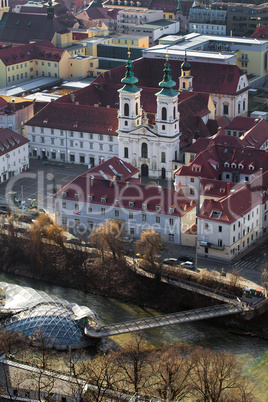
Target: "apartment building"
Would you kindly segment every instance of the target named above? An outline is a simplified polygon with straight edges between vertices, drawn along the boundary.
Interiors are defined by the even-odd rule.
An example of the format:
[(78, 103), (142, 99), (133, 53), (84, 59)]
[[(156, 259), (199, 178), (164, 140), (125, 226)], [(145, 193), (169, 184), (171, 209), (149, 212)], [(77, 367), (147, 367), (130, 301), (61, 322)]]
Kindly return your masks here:
[(140, 237), (142, 231), (150, 227), (162, 235), (166, 242), (180, 244), (182, 234), (195, 223), (196, 215), (196, 205), (193, 201), (169, 188), (165, 188), (155, 185), (143, 185), (134, 177), (138, 172), (137, 168), (117, 157), (113, 158), (93, 168), (75, 179), (56, 194), (56, 206), (55, 213), (57, 222), (66, 227), (72, 232), (85, 238), (89, 236), (94, 228), (111, 219), (117, 221), (123, 236), (127, 235), (133, 238)]

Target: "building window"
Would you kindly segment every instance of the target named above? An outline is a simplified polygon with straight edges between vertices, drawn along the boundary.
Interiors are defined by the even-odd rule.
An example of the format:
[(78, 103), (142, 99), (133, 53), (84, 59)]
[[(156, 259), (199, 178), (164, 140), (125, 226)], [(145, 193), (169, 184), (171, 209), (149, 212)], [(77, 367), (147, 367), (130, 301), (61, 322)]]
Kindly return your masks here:
[(141, 157), (144, 158), (148, 158), (148, 147), (146, 143), (142, 143), (141, 150)]
[(80, 220), (79, 219), (75, 219), (75, 226), (79, 226), (80, 224)]
[(169, 220), (169, 225), (173, 226), (174, 224), (174, 220), (175, 219), (171, 218)]
[(218, 239), (218, 246), (222, 247), (222, 239)]
[(113, 136), (109, 136), (109, 142), (113, 142)]
[(115, 210), (115, 217), (119, 217), (119, 210)]
[(84, 142), (80, 141), (80, 148), (83, 148), (83, 143)]
[(174, 234), (169, 234), (169, 242), (175, 243), (174, 242)]
[(166, 162), (166, 156), (165, 152), (161, 152), (161, 162), (164, 163)]
[(133, 219), (133, 213), (131, 212), (129, 212), (129, 219)]
[(142, 214), (142, 221), (144, 221), (144, 223), (147, 219), (146, 214)]
[(195, 195), (195, 190), (192, 188), (190, 188), (190, 195)]
[(103, 140), (103, 135), (101, 134), (99, 134), (98, 138), (99, 140)]
[(161, 120), (166, 121), (167, 119), (167, 111), (166, 107), (163, 107), (162, 109), (162, 113)]
[(51, 145), (54, 145), (55, 138), (51, 138)]
[(105, 215), (105, 208), (101, 208), (101, 215)]
[(156, 223), (160, 223), (160, 217), (158, 216), (156, 216)]
[(218, 231), (221, 232), (222, 232), (222, 226), (219, 226)]
[(41, 143), (45, 143), (45, 141), (44, 137), (41, 137)]
[(70, 154), (70, 162), (75, 162), (75, 155), (74, 154)]
[(109, 145), (109, 152), (113, 152), (113, 146), (111, 145)]
[(229, 111), (229, 107), (227, 103), (226, 105), (223, 105), (223, 113), (224, 115), (228, 115)]
[(124, 116), (129, 116), (129, 105), (130, 104), (126, 103), (124, 105)]

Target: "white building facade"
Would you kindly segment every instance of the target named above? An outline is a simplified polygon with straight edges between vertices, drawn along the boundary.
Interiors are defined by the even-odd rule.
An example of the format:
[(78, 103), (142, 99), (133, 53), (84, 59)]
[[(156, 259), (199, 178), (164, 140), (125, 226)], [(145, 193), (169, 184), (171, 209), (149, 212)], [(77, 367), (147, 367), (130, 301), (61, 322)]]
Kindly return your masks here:
[(139, 168), (142, 176), (148, 176), (154, 178), (171, 178), (172, 172), (172, 161), (177, 160), (180, 148), (179, 136), (180, 138), (178, 103), (178, 93), (172, 89), (176, 84), (171, 78), (168, 60), (166, 61), (163, 80), (159, 85), (161, 89), (156, 95), (157, 108), (157, 112), (154, 125), (149, 125), (146, 115), (142, 110), (140, 106), (140, 96), (141, 90), (134, 85), (139, 81), (134, 75), (132, 69), (132, 63), (130, 59), (128, 60), (126, 76), (122, 80), (124, 87), (119, 90), (118, 134), (119, 152), (119, 157)]
[(0, 131), (0, 183), (6, 181), (12, 177), (25, 171), (29, 169), (29, 162), (28, 141), (27, 139), (12, 131), (6, 128), (2, 128)]

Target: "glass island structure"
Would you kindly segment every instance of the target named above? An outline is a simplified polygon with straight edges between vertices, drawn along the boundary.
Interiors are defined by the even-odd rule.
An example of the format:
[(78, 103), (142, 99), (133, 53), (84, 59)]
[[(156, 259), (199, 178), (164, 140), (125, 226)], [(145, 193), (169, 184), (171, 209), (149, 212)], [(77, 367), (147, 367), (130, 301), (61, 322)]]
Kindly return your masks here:
[(0, 282), (0, 310), (1, 330), (11, 330), (23, 334), (36, 344), (40, 343), (41, 336), (47, 347), (63, 350), (71, 348), (76, 349), (88, 346), (92, 343), (91, 339), (85, 335), (86, 328), (93, 329), (97, 331), (100, 327), (100, 320), (96, 313), (87, 307), (78, 305), (48, 294), (42, 291), (38, 291), (28, 287), (24, 287), (9, 283), (4, 282)]

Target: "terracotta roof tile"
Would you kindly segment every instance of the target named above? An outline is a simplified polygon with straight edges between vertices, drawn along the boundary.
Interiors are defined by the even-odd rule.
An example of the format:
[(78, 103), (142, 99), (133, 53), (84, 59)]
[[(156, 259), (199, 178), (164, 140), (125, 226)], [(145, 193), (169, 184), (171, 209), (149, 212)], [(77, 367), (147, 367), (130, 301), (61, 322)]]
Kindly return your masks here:
[(29, 142), (29, 140), (25, 138), (13, 131), (7, 128), (1, 128), (0, 131), (0, 156), (1, 156)]
[(48, 127), (58, 129), (62, 129), (74, 131), (103, 134), (112, 135), (117, 135), (116, 131), (118, 127), (117, 114), (117, 110), (109, 108), (95, 107), (76, 104), (75, 103), (69, 104), (63, 104), (55, 102), (51, 102), (32, 118), (27, 123), (27, 125), (32, 126)]

